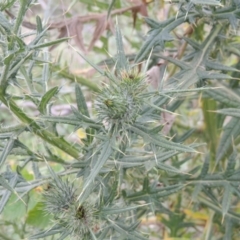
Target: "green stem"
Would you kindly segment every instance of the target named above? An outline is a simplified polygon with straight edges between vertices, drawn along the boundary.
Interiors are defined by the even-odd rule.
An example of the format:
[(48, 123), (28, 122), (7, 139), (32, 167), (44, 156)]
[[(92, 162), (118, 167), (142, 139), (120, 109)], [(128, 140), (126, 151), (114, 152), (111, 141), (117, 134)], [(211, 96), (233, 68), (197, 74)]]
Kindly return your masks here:
[(204, 119), (205, 130), (204, 133), (207, 144), (209, 148), (211, 157), (211, 170), (214, 169), (215, 163), (216, 154), (216, 150), (218, 145), (219, 138), (218, 136), (217, 119), (217, 115), (214, 111), (218, 110), (217, 109), (217, 102), (212, 99), (203, 99), (202, 102), (202, 111)]
[(60, 149), (71, 156), (77, 159), (79, 158), (79, 151), (65, 140), (56, 136), (52, 133), (39, 126), (36, 122), (25, 114), (16, 104), (12, 99), (6, 100), (7, 99), (3, 96), (4, 91), (1, 87), (0, 90), (0, 101), (2, 101), (10, 110), (15, 116), (17, 116), (20, 121), (25, 124), (29, 126), (27, 127), (38, 136), (43, 139), (43, 140)]
[(16, 36), (19, 30), (19, 28), (22, 23), (23, 19), (25, 15), (25, 13), (27, 9), (27, 7), (26, 7), (29, 1), (30, 0), (20, 0), (20, 7), (15, 23), (13, 31), (13, 32)]
[(99, 87), (95, 84), (84, 78), (79, 76), (77, 76), (63, 69), (60, 69), (60, 67), (52, 65), (51, 64), (52, 71), (57, 73), (59, 75), (65, 78), (72, 80), (74, 83), (75, 81), (89, 88), (90, 89), (95, 92), (100, 92), (100, 91)]
[(9, 71), (10, 65), (10, 63), (9, 63), (3, 67), (3, 70), (1, 75), (0, 84), (4, 91), (5, 91), (7, 84), (8, 80), (7, 76)]

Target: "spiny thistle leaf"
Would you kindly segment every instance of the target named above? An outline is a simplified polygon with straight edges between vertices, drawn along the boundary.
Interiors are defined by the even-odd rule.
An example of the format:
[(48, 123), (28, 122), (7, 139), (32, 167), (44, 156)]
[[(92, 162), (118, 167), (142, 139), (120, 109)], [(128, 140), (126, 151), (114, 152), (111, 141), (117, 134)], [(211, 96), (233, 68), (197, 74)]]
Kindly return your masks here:
[(205, 158), (205, 160), (202, 167), (201, 172), (199, 176), (200, 179), (201, 177), (201, 179), (205, 177), (207, 174), (209, 170), (210, 158), (210, 157), (208, 154)]
[(44, 114), (46, 114), (46, 109), (47, 105), (49, 102), (53, 97), (54, 96), (59, 92), (59, 87), (55, 87), (53, 88), (48, 91), (43, 95), (41, 100), (39, 104), (39, 111)]
[(194, 149), (188, 146), (185, 146), (181, 144), (172, 142), (173, 141), (167, 141), (164, 137), (156, 135), (149, 135), (147, 131), (143, 129), (139, 129), (139, 127), (135, 126), (131, 126), (130, 128), (132, 131), (138, 135), (140, 135), (146, 141), (150, 143), (154, 144), (163, 148), (170, 149), (183, 152), (196, 152)]
[[(14, 174), (14, 176), (12, 176), (12, 177), (9, 181), (7, 189), (5, 189), (1, 195), (2, 195), (0, 202), (0, 212), (1, 214), (3, 210), (11, 195), (12, 191), (8, 190), (10, 189), (14, 189), (16, 186), (19, 179), (19, 178), (18, 174)], [(1, 182), (5, 185), (3, 186), (6, 187), (7, 182), (3, 183), (3, 181)]]
[(237, 152), (235, 148), (234, 148), (233, 152), (230, 156), (228, 160), (226, 169), (224, 175), (227, 177), (231, 177), (235, 171), (234, 172), (237, 158)]
[(223, 158), (227, 152), (231, 148), (233, 140), (240, 134), (240, 119), (238, 118), (232, 118), (227, 124), (224, 128), (223, 133), (220, 140), (217, 150), (217, 154), (216, 161), (218, 164), (220, 160), (223, 159)]
[(55, 45), (66, 41), (70, 39), (68, 38), (63, 38), (61, 39), (60, 39), (44, 43), (42, 43), (35, 45), (30, 45), (28, 46), (30, 50), (31, 49), (38, 49), (47, 47)]
[(80, 87), (79, 84), (76, 83), (75, 86), (75, 91), (77, 106), (79, 111), (84, 115), (88, 117), (90, 117), (88, 109), (85, 98), (84, 97), (84, 96)]
[(160, 45), (163, 49), (165, 41), (171, 41), (174, 39), (173, 38), (170, 34), (170, 33), (175, 27), (179, 25), (185, 21), (185, 16), (180, 16), (176, 21), (176, 18), (174, 17), (162, 22), (159, 22), (158, 25), (155, 24), (151, 26), (154, 27), (151, 31), (149, 31), (148, 37), (135, 58), (134, 62), (141, 62), (151, 51), (155, 46)]
[(121, 31), (117, 22), (116, 27), (116, 34), (117, 52), (116, 69), (118, 73), (125, 72), (123, 71), (128, 72), (129, 70), (129, 65), (125, 55), (123, 45)]
[(227, 108), (225, 109), (221, 109), (216, 111), (216, 112), (224, 115), (229, 116), (240, 118), (240, 109), (236, 108)]
[(0, 156), (0, 167), (1, 169), (4, 164), (8, 156), (11, 152), (14, 146), (15, 139), (17, 135), (13, 134), (11, 134), (11, 136), (6, 143), (3, 150), (2, 151), (1, 155)]
[(87, 179), (85, 180), (83, 188), (81, 193), (78, 197), (78, 201), (81, 202), (86, 199), (82, 199), (84, 195), (84, 198), (86, 198), (86, 196), (84, 194), (85, 191), (89, 186), (95, 179), (95, 178), (99, 173), (100, 170), (103, 166), (107, 160), (108, 160), (112, 153), (112, 150), (113, 140), (111, 139), (100, 145), (101, 152), (94, 166), (92, 166), (91, 172)]
[(226, 215), (229, 209), (231, 204), (232, 194), (233, 190), (231, 185), (229, 184), (225, 184), (224, 187), (224, 192), (222, 202), (222, 209), (223, 221), (224, 219), (224, 218)]

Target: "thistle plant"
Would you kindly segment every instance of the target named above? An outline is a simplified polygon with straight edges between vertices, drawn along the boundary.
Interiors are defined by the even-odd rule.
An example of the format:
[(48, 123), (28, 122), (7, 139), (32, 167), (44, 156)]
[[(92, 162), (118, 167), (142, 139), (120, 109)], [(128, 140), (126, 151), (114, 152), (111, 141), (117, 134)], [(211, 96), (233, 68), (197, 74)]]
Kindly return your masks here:
[[(100, 72), (104, 77), (108, 79), (108, 82), (99, 93), (96, 99), (96, 119), (90, 117), (81, 89), (77, 84), (75, 90), (77, 97), (81, 102), (78, 102), (78, 110), (73, 108), (73, 112), (78, 122), (78, 127), (83, 126), (86, 128), (86, 132), (93, 132), (90, 128), (94, 129), (94, 139), (85, 142), (86, 146), (82, 159), (83, 163), (77, 162), (70, 165), (74, 168), (82, 168), (76, 175), (83, 178), (83, 183), (78, 195), (72, 185), (68, 182), (63, 182), (59, 180), (44, 193), (45, 199), (46, 210), (54, 215), (54, 218), (62, 236), (68, 235), (86, 237), (93, 237), (109, 236), (110, 232), (114, 230), (113, 236), (134, 239), (146, 239), (145, 235), (139, 233), (137, 229), (138, 223), (136, 219), (137, 209), (141, 208), (145, 209), (148, 204), (127, 204), (128, 200), (120, 196), (116, 196), (117, 191), (125, 191), (121, 186), (126, 181), (124, 176), (117, 180), (125, 170), (132, 167), (140, 166), (146, 161), (155, 162), (154, 167), (172, 172), (180, 172), (179, 170), (162, 162), (167, 157), (179, 154), (183, 152), (195, 153), (194, 145), (188, 146), (167, 140), (166, 137), (159, 133), (162, 127), (156, 119), (159, 115), (164, 109), (154, 104), (161, 102), (162, 105), (170, 101), (168, 97), (163, 98), (163, 96), (157, 92), (151, 93), (148, 85), (145, 72), (139, 73), (135, 68), (130, 65), (125, 57), (122, 45), (122, 36), (119, 28), (117, 28), (117, 39), (118, 53), (116, 63), (116, 68), (111, 72)], [(140, 137), (146, 146), (146, 150), (135, 153), (131, 153), (136, 144), (135, 140), (137, 135)], [(56, 226), (54, 228), (32, 236), (32, 239), (50, 235), (52, 233), (56, 233)], [(91, 206), (87, 203), (89, 198), (93, 193), (99, 197), (95, 207)], [(45, 116), (41, 118), (48, 121), (68, 122), (67, 118), (60, 119), (52, 116)], [(94, 226), (98, 226), (98, 232), (93, 232)], [(130, 225), (124, 224), (126, 216)], [(98, 225), (96, 219), (105, 223)], [(55, 180), (58, 179), (53, 171), (51, 170)], [(93, 213), (93, 208), (97, 209), (97, 215)], [(114, 186), (112, 190), (107, 190), (110, 186)], [(119, 202), (116, 202), (116, 198), (119, 198)], [(113, 72), (117, 72), (115, 76)]]
[[(140, 40), (139, 51), (129, 54), (125, 53), (120, 24), (115, 25), (116, 52), (114, 57), (105, 59), (104, 64), (94, 62), (69, 44), (75, 54), (79, 54), (98, 74), (101, 84), (97, 85), (60, 67), (62, 63), (55, 63), (47, 47), (66, 42), (68, 38), (49, 41), (49, 32), (55, 25), (45, 26), (40, 17), (36, 17), (33, 32), (25, 33), (21, 26), (29, 26), (23, 18), (36, 1), (5, 1), (0, 4), (0, 44), (1, 48), (0, 79), (0, 119), (3, 123), (0, 128), (0, 208), (3, 230), (0, 234), (0, 239), (73, 239), (100, 240), (107, 239), (128, 240), (163, 239), (169, 238), (184, 239), (226, 240), (239, 238), (240, 215), (239, 210), (239, 150), (240, 118), (239, 68), (239, 37), (235, 34), (239, 31), (240, 1), (194, 0), (172, 1), (172, 5), (159, 1), (169, 10), (167, 19), (160, 21), (150, 18), (144, 19), (150, 30), (144, 40)], [(71, 111), (64, 115), (52, 113), (56, 105), (63, 102), (71, 105)], [(106, 26), (101, 21), (110, 21), (112, 8), (120, 5), (120, 1), (113, 1), (103, 18), (95, 26)], [(151, 86), (148, 75), (153, 66), (159, 70), (155, 88)], [(144, 0), (141, 7), (130, 8), (135, 22), (137, 13), (152, 8)], [(80, 82), (72, 84), (65, 82), (61, 88), (58, 81), (63, 78)], [(167, 132), (163, 131), (169, 121), (165, 119), (166, 115), (174, 121)], [(91, 109), (88, 93), (94, 91)], [(71, 90), (69, 95), (64, 92), (66, 85)], [(151, 231), (151, 223), (158, 227), (156, 231)], [(66, 27), (58, 23), (63, 34)], [(91, 1), (83, 1), (91, 9)], [(84, 132), (84, 137), (77, 135), (78, 131)], [(82, 24), (88, 18), (79, 18)], [(37, 111), (30, 110), (29, 103)], [(17, 10), (16, 18), (12, 13)], [(72, 135), (79, 137), (71, 140)]]

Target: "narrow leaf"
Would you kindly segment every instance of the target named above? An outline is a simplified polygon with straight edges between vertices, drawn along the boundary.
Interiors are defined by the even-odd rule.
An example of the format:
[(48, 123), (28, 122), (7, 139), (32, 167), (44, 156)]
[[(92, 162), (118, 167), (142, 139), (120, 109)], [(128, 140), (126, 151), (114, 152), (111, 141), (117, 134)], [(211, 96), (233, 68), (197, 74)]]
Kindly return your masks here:
[(47, 47), (61, 43), (65, 41), (69, 40), (69, 38), (60, 38), (62, 39), (53, 40), (55, 41), (50, 41), (48, 42), (35, 45), (31, 45), (30, 44), (29, 49), (37, 49)]
[(12, 135), (8, 140), (4, 147), (0, 156), (0, 168), (2, 167), (11, 151), (13, 148), (15, 140), (15, 136)]
[(128, 62), (126, 58), (123, 46), (122, 37), (120, 28), (117, 23), (116, 28), (116, 36), (117, 52), (117, 59), (116, 68), (119, 74), (122, 70), (128, 71), (129, 67)]
[(92, 238), (92, 240), (98, 240), (98, 239), (94, 233), (91, 229), (90, 227), (89, 230), (89, 231)]
[(0, 25), (4, 28), (9, 32), (10, 32), (12, 27), (8, 20), (7, 20), (1, 11), (0, 12)]
[(230, 107), (234, 107), (238, 108), (240, 104), (240, 98), (238, 94), (239, 93), (234, 92), (233, 89), (227, 88), (226, 86), (222, 85), (220, 85), (221, 89), (209, 90), (204, 91), (204, 95), (206, 95), (212, 98), (221, 103), (223, 103)]
[(222, 6), (222, 5), (219, 0), (191, 0), (192, 3), (196, 4), (200, 4), (203, 5), (201, 4), (216, 6)]
[(240, 109), (236, 108), (229, 108), (225, 109), (221, 109), (216, 111), (216, 112), (224, 115), (231, 116), (235, 117), (240, 118)]
[(61, 233), (61, 235), (58, 239), (58, 240), (62, 240), (66, 239), (66, 237), (70, 235), (70, 232), (69, 231), (65, 231)]
[(17, 72), (19, 69), (27, 59), (31, 57), (32, 53), (32, 51), (29, 52), (22, 57), (21, 60), (16, 63), (11, 69), (8, 73), (8, 77), (9, 77)]
[(134, 206), (126, 207), (116, 208), (108, 207), (104, 208), (101, 210), (103, 214), (109, 215), (114, 214), (121, 214), (121, 213), (133, 210), (140, 208), (144, 206), (146, 206), (149, 204), (143, 204), (145, 205)]
[(38, 16), (36, 16), (36, 21), (38, 34), (39, 33), (43, 31), (42, 22), (41, 18)]
[(223, 240), (227, 240), (232, 239), (233, 227), (233, 223), (231, 219), (227, 217), (225, 217), (225, 232)]
[(110, 219), (108, 219), (109, 223), (111, 224), (114, 229), (122, 235), (126, 237), (126, 239), (137, 240), (147, 240), (147, 239), (140, 235), (139, 234), (136, 236), (134, 231), (129, 231), (129, 226), (124, 226), (124, 225)]
[(25, 67), (23, 66), (21, 66), (20, 69), (20, 71), (23, 76), (24, 77), (28, 87), (31, 92), (34, 92), (34, 88), (32, 79), (30, 78), (27, 72)]
[(159, 22), (158, 22), (151, 18), (146, 17), (145, 20), (145, 21), (149, 26), (150, 27), (154, 29), (158, 28), (159, 26)]
[(205, 158), (204, 164), (203, 164), (200, 175), (199, 176), (200, 179), (203, 179), (207, 174), (209, 170), (210, 161), (210, 157), (208, 153), (207, 156)]
[(174, 64), (183, 70), (189, 69), (189, 65), (188, 65), (182, 61), (178, 60), (178, 59), (162, 55), (163, 54), (156, 54), (153, 56), (157, 56), (170, 62)]
[(18, 125), (6, 127), (2, 126), (0, 128), (0, 133), (11, 133), (11, 136), (13, 132), (20, 131), (22, 131), (27, 127), (23, 124), (18, 124)]
[(234, 172), (237, 158), (237, 152), (235, 148), (234, 147), (233, 153), (231, 155), (228, 160), (226, 169), (224, 174), (226, 177), (230, 177)]
[(176, 168), (172, 166), (170, 166), (160, 162), (158, 162), (157, 165), (157, 167), (165, 171), (170, 172), (181, 174), (188, 174), (186, 173), (185, 173)]
[(46, 114), (46, 112), (47, 108), (46, 110), (47, 105), (54, 95), (55, 96), (59, 91), (59, 87), (53, 87), (53, 88), (46, 92), (43, 96), (39, 104), (39, 110), (42, 114)]
[(96, 122), (89, 117), (83, 114), (74, 107), (72, 105), (71, 108), (74, 114), (79, 120), (87, 123), (91, 123), (95, 124)]
[(111, 13), (111, 11), (116, 1), (117, 0), (112, 0), (109, 6), (107, 14), (107, 19), (108, 19)]
[(109, 140), (102, 144), (101, 148), (101, 152), (98, 158), (96, 163), (95, 164), (92, 168), (90, 174), (86, 180), (85, 179), (84, 185), (82, 191), (83, 192), (79, 195), (78, 200), (80, 202), (81, 202), (85, 199), (82, 199), (82, 197), (84, 194), (84, 193), (89, 186), (94, 180), (95, 178), (99, 173), (101, 169), (110, 156), (112, 152), (112, 144), (111, 140)]
[(222, 80), (229, 79), (235, 79), (231, 76), (226, 74), (220, 73), (210, 73), (205, 71), (199, 70), (198, 69), (197, 73), (201, 80), (202, 79), (224, 79)]
[(224, 191), (224, 193), (222, 201), (222, 209), (223, 221), (226, 214), (227, 214), (231, 204), (232, 192), (232, 186), (229, 184), (225, 184)]
[(75, 86), (75, 91), (77, 106), (79, 111), (84, 115), (88, 117), (90, 117), (88, 109), (85, 98), (79, 85), (79, 84), (76, 83)]
[(58, 177), (58, 176), (51, 167), (48, 163), (46, 159), (44, 159), (45, 162), (49, 171), (51, 176), (58, 187), (60, 189), (62, 189), (63, 182), (62, 182), (61, 178)]
[(16, 192), (12, 186), (4, 179), (2, 175), (0, 175), (0, 185), (1, 185), (6, 189), (15, 194), (16, 194)]
[(45, 237), (54, 235), (62, 232), (62, 226), (56, 225), (54, 226), (50, 229), (43, 231), (40, 232), (31, 236), (30, 239), (30, 240), (33, 239), (45, 238)]
[[(2, 212), (11, 195), (11, 190), (10, 192), (7, 188), (2, 195), (0, 202), (0, 213)], [(18, 181), (18, 175), (16, 174), (9, 180), (9, 184), (8, 184), (11, 189), (15, 187)]]
[(158, 27), (156, 24), (152, 25), (153, 29), (149, 31), (149, 33), (147, 39), (143, 45), (135, 58), (134, 62), (140, 62), (147, 56), (148, 56), (151, 51), (154, 47), (158, 45), (159, 46), (164, 47), (164, 42), (173, 40), (169, 33), (170, 32), (176, 27), (186, 21), (186, 17), (185, 16), (181, 16), (177, 19), (174, 17), (162, 22), (159, 22)]
[(47, 89), (47, 83), (50, 77), (49, 66), (49, 53), (45, 51), (43, 53), (43, 58), (44, 64), (43, 62), (42, 77), (42, 82), (41, 80), (42, 84), (44, 93), (46, 93)]
[(192, 38), (188, 38), (184, 36), (182, 38), (190, 45), (194, 48), (194, 49), (199, 50), (201, 49), (199, 44), (191, 39)]
[[(200, 202), (210, 208), (219, 213), (223, 213), (222, 212), (221, 206), (220, 208), (219, 205), (214, 202), (209, 201), (206, 197), (206, 199), (202, 197), (199, 197)], [(235, 212), (228, 211), (225, 216), (231, 218), (233, 221), (238, 222), (240, 221), (240, 215)]]
[(52, 116), (43, 116), (39, 117), (39, 118), (46, 121), (53, 122), (57, 124), (58, 123), (67, 124), (71, 125), (80, 126), (80, 122), (79, 119), (77, 119), (72, 117), (56, 116), (58, 117)]
[(138, 135), (139, 135), (144, 139), (150, 143), (157, 145), (163, 148), (170, 149), (183, 152), (196, 152), (194, 149), (188, 146), (185, 146), (181, 144), (172, 142), (173, 141), (168, 141), (160, 135), (151, 135), (147, 132), (140, 128), (135, 126), (131, 126), (130, 129), (135, 133)]
[(163, 191), (161, 191), (157, 193), (156, 192), (157, 197), (165, 197), (173, 194), (180, 191), (183, 187), (184, 189), (184, 185), (182, 184), (177, 184), (175, 185), (166, 187), (161, 190)]
[(226, 71), (235, 71), (239, 72), (240, 71), (236, 68), (224, 65), (220, 63), (216, 62), (214, 62), (207, 60), (205, 64), (210, 68), (212, 69)]
[(195, 202), (197, 201), (197, 198), (202, 189), (203, 186), (200, 184), (196, 184), (196, 187), (195, 185), (194, 190), (192, 194), (192, 201)]
[(240, 119), (238, 118), (232, 118), (227, 124), (224, 128), (223, 133), (220, 140), (217, 150), (216, 164), (220, 161), (231, 148), (233, 140), (240, 134)]
[(103, 76), (105, 75), (105, 72), (99, 67), (90, 61), (82, 54), (73, 47), (70, 45), (73, 50), (77, 53), (88, 63), (97, 71)]

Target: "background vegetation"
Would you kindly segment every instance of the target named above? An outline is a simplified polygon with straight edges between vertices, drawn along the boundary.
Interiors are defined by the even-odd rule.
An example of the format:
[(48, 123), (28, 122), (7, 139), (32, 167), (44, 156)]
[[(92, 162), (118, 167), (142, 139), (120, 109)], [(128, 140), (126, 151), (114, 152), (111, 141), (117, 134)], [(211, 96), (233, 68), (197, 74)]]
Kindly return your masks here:
[(239, 67), (240, 47), (239, 30), (240, 0), (220, 1), (181, 0), (167, 1), (156, 0), (60, 1), (5, 0), (0, 2), (0, 104), (0, 196), (0, 239), (149, 239), (180, 240), (189, 239), (220, 240), (239, 239), (240, 215), (240, 179), (239, 174), (240, 112)]

